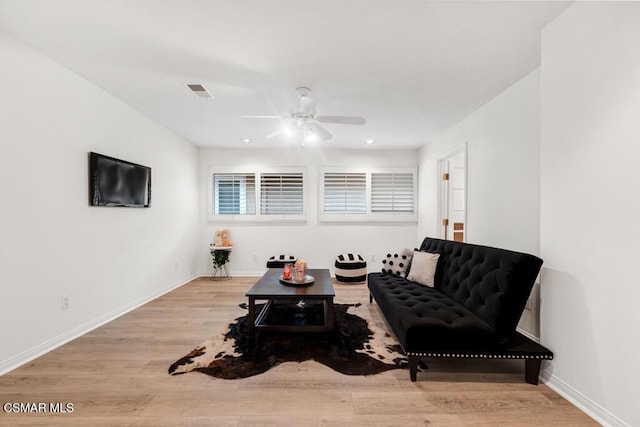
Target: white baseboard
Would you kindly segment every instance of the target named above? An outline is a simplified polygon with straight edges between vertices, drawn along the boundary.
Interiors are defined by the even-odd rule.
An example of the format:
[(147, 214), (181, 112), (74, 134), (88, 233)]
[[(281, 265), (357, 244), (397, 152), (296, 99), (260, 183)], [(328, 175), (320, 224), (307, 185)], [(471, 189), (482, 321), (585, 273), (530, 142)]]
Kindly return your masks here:
[(617, 427), (631, 427), (630, 425), (619, 418), (588, 397), (583, 394), (564, 381), (551, 374), (547, 371), (543, 369), (541, 373), (541, 380), (550, 388), (556, 392), (592, 418), (597, 422), (604, 426)]
[[(258, 271), (229, 271), (230, 276), (233, 277), (260, 277), (264, 275), (266, 271), (266, 267), (265, 269)], [(212, 273), (210, 272), (205, 272), (197, 275), (198, 277), (203, 278), (208, 278), (210, 277)]]
[[(610, 426), (631, 427), (625, 422), (565, 382), (543, 369), (540, 376), (540, 380), (560, 395), (569, 401), (596, 421), (604, 426)], [(527, 331), (517, 327), (517, 331), (535, 342), (540, 343), (540, 339)]]
[(0, 362), (0, 376), (5, 374), (67, 343), (72, 340), (85, 334), (163, 295), (182, 286), (198, 276), (193, 274), (189, 279), (173, 284), (154, 293), (138, 299), (118, 309), (112, 311), (46, 341), (22, 353)]

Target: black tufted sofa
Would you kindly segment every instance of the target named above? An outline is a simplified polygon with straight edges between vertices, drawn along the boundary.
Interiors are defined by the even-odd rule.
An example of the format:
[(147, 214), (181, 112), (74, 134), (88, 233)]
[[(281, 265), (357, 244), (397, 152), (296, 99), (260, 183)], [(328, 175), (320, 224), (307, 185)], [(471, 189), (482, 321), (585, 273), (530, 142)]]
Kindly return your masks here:
[(525, 378), (528, 383), (537, 384), (542, 359), (552, 359), (553, 355), (550, 351), (516, 331), (516, 327), (543, 261), (532, 255), (495, 248), (430, 238), (425, 238), (419, 250), (440, 254), (434, 278), (434, 287), (430, 288), (398, 276), (382, 273), (370, 273), (367, 278), (371, 301), (375, 300), (408, 357), (411, 381), (416, 381), (419, 360), (423, 357), (510, 358), (525, 358)]

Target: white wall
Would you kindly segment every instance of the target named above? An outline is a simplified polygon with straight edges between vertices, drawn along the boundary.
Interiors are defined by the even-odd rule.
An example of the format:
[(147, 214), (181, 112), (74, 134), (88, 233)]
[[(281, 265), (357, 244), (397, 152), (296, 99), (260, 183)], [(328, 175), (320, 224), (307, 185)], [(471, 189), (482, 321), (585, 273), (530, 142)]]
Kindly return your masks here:
[(637, 330), (640, 324), (638, 266), (640, 259), (640, 209), (638, 163), (640, 156), (640, 16), (640, 3), (577, 2), (543, 30), (542, 59), (541, 253), (545, 261), (541, 287), (542, 293), (541, 334), (543, 341), (556, 355), (548, 371), (551, 384), (603, 421), (613, 425), (640, 425), (638, 398), (640, 394), (640, 335)]
[[(404, 224), (329, 224), (318, 221), (318, 198), (320, 169), (325, 166), (417, 167), (417, 150), (392, 151), (376, 150), (330, 151), (308, 146), (285, 149), (264, 149), (251, 147), (247, 149), (200, 149), (201, 229), (199, 251), (199, 271), (203, 274), (210, 274), (212, 269), (209, 244), (213, 241), (215, 230), (229, 228), (234, 245), (229, 267), (233, 275), (256, 275), (264, 273), (266, 261), (270, 256), (285, 253), (306, 259), (312, 268), (330, 268), (333, 272), (333, 262), (338, 254), (349, 252), (358, 253), (367, 259), (369, 272), (381, 268), (381, 258), (391, 251), (400, 251), (406, 247), (413, 248), (421, 242), (416, 239), (416, 223)], [(237, 166), (269, 167), (282, 166), (307, 166), (310, 194), (307, 200), (307, 222), (299, 224), (236, 223), (225, 221), (207, 222), (207, 182), (210, 166)], [(370, 258), (375, 254), (375, 262)]]
[[(197, 272), (195, 253), (198, 236), (198, 168), (196, 148), (92, 84), (0, 31), (0, 115), (2, 123), (0, 130), (0, 290), (3, 301), (0, 315), (0, 373), (5, 371), (189, 279)], [(95, 151), (152, 167), (152, 207), (147, 209), (89, 207), (88, 202), (88, 151)], [(69, 295), (71, 308), (61, 310), (61, 295)]]
[[(438, 189), (440, 176), (437, 162), (467, 142), (467, 242), (504, 248), (539, 255), (539, 194), (540, 70), (536, 69), (448, 131), (436, 141), (426, 145), (420, 152), (420, 220), (417, 235), (437, 237), (441, 234), (438, 222)], [(537, 305), (534, 304), (533, 310), (524, 312), (519, 326), (531, 335), (538, 336), (538, 322)], [(537, 294), (537, 285), (531, 293), (535, 302)]]
[(421, 219), (418, 232), (420, 236), (438, 236), (440, 231), (438, 220), (438, 190), (439, 180), (438, 161), (467, 142), (467, 242), (508, 248), (535, 254), (539, 253), (539, 127), (540, 123), (539, 102), (539, 69), (536, 69), (452, 128), (437, 140), (424, 146), (420, 153), (421, 186), (420, 195)]

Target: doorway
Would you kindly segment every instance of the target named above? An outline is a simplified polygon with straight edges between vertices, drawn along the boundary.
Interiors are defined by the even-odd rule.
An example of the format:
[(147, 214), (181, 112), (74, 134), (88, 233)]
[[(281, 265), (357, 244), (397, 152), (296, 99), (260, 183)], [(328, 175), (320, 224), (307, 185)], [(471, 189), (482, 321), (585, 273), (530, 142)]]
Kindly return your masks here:
[(467, 143), (465, 145), (439, 160), (440, 177), (439, 200), (440, 200), (439, 219), (440, 238), (460, 242), (465, 242), (468, 230), (466, 218), (466, 195)]

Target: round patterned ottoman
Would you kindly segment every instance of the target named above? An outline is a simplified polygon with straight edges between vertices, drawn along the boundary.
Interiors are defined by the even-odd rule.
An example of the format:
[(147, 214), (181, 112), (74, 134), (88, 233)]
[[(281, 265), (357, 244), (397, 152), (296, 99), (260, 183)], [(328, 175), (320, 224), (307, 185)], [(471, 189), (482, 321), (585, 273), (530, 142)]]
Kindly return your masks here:
[(298, 260), (295, 256), (289, 255), (275, 255), (268, 259), (266, 266), (268, 268), (283, 268), (286, 263), (294, 263)]
[(335, 262), (335, 276), (338, 281), (344, 283), (362, 283), (366, 281), (367, 271), (367, 265), (365, 260), (360, 255), (350, 253), (337, 255)]

